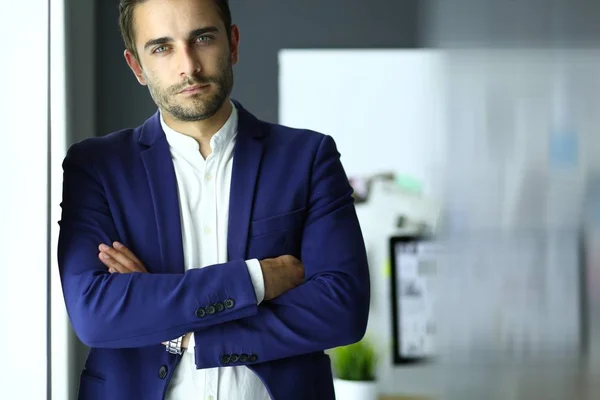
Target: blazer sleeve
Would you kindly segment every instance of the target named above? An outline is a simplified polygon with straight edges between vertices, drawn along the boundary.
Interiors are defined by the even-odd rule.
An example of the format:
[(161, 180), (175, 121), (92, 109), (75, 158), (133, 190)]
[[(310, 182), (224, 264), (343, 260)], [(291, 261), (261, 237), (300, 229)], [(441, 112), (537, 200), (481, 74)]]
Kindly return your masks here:
[[(261, 304), (256, 315), (195, 332), (196, 343), (212, 343), (207, 347), (195, 346), (195, 357), (197, 369), (236, 364), (231, 360), (237, 360), (238, 364), (260, 363), (323, 350), (359, 341), (365, 334), (370, 303), (370, 278), (364, 241), (355, 210), (351, 187), (342, 166), (334, 140), (325, 135), (319, 146), (313, 167), (308, 217), (304, 228), (301, 255), (307, 278), (306, 282), (275, 299)], [(232, 355), (246, 355), (251, 357), (232, 357)]]
[[(98, 258), (98, 247), (100, 243), (111, 243), (119, 238), (104, 191), (89, 155), (76, 145), (71, 147), (63, 163), (63, 195), (61, 205), (62, 211), (58, 247), (58, 263), (64, 298), (68, 314), (76, 333), (83, 343), (92, 347), (117, 348), (129, 348), (156, 345), (195, 330), (245, 317), (255, 315), (257, 311), (257, 301), (245, 261), (240, 260), (188, 271), (183, 274), (152, 274), (148, 273), (110, 274)], [(215, 313), (203, 312), (208, 298), (221, 298), (227, 306), (223, 312)]]

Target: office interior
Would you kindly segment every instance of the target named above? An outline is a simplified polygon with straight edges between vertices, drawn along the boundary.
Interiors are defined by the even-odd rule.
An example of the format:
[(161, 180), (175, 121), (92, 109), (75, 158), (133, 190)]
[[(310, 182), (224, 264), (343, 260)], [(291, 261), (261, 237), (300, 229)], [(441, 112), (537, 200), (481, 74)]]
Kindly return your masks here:
[[(372, 302), (367, 336), (377, 351), (376, 388), (378, 399), (592, 400), (600, 398), (600, 138), (597, 133), (600, 122), (600, 3), (576, 0), (519, 1), (463, 0), (230, 0), (233, 17), (241, 32), (240, 62), (235, 68), (234, 97), (261, 119), (321, 131), (335, 138), (355, 193), (356, 205), (367, 248), (372, 282)], [(80, 371), (88, 353), (69, 325), (58, 277), (56, 258), (62, 175), (61, 163), (70, 144), (140, 124), (156, 110), (146, 88), (139, 86), (123, 59), (116, 1), (65, 0), (0, 1), (0, 32), (6, 38), (0, 64), (0, 115), (4, 125), (0, 150), (0, 255), (0, 338), (4, 355), (0, 370), (1, 399), (76, 399)], [(404, 242), (428, 260), (425, 276), (408, 277)], [(402, 298), (406, 292), (426, 294), (416, 304)], [(428, 327), (424, 338), (410, 330), (413, 325)], [(405, 344), (409, 336), (423, 340), (416, 347)]]

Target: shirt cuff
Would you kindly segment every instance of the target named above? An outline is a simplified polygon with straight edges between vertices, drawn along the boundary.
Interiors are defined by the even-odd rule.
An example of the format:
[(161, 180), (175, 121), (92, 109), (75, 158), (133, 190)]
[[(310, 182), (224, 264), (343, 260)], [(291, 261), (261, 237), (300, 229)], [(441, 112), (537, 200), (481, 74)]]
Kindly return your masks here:
[(256, 294), (257, 304), (260, 304), (264, 299), (265, 292), (264, 281), (262, 270), (258, 259), (247, 260), (246, 263), (251, 279)]

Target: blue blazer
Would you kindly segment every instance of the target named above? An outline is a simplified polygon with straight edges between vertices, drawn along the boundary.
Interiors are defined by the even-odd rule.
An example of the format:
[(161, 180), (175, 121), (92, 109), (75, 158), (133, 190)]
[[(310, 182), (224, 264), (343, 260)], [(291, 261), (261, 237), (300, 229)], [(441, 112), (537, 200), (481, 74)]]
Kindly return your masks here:
[[(359, 341), (365, 333), (370, 300), (370, 282), (364, 242), (355, 211), (351, 188), (332, 137), (315, 132), (295, 129), (260, 121), (235, 101), (239, 114), (238, 133), (234, 156), (228, 228), (228, 262), (185, 272), (176, 178), (168, 144), (157, 113), (140, 126), (80, 142), (70, 148), (63, 163), (63, 193), (58, 256), (63, 291), (69, 318), (80, 340), (91, 348), (80, 382), (79, 400), (162, 400), (180, 356), (167, 353), (161, 343), (189, 332), (195, 332), (195, 358), (197, 369), (245, 365), (259, 376), (273, 400), (334, 400), (330, 360), (323, 350)], [(289, 253), (303, 261), (307, 282), (273, 300), (256, 305), (255, 293), (244, 260), (270, 258)], [(110, 274), (97, 257), (99, 243), (122, 242), (140, 258), (150, 273)]]

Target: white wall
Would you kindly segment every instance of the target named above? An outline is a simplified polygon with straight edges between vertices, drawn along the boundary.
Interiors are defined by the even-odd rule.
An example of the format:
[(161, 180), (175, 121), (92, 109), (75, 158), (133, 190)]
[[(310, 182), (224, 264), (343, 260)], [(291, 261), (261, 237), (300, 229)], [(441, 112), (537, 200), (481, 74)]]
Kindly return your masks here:
[(45, 399), (47, 395), (47, 327), (48, 224), (48, 54), (48, 0), (29, 0), (25, 1), (0, 1), (0, 37), (4, 37), (0, 68), (0, 118), (2, 125), (0, 136), (0, 337), (2, 360), (0, 367), (0, 397), (7, 399)]
[(347, 173), (351, 177), (391, 171), (409, 175), (421, 181), (425, 192), (433, 192), (440, 184), (439, 178), (445, 157), (444, 110), (442, 56), (439, 52), (419, 50), (282, 50), (279, 56), (279, 121), (285, 125), (316, 130), (330, 135), (335, 139)]

